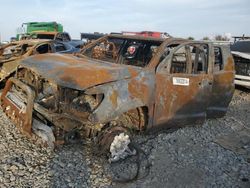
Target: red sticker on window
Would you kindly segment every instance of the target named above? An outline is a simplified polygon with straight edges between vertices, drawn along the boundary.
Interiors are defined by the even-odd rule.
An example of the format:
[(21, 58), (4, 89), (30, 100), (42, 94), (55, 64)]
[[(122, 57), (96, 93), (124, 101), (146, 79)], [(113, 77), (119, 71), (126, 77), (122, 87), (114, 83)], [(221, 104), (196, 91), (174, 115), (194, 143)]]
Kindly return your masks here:
[(129, 46), (127, 50), (127, 52), (131, 55), (133, 55), (135, 53), (136, 49), (136, 47), (134, 46)]

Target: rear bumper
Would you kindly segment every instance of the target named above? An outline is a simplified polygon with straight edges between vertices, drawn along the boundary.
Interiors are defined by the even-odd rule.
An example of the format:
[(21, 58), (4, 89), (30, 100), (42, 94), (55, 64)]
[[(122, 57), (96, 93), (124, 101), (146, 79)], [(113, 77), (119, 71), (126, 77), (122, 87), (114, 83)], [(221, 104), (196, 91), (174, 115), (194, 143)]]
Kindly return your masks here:
[[(35, 96), (35, 92), (28, 86), (19, 80), (14, 78), (10, 78), (6, 83), (6, 84), (3, 90), (1, 98), (1, 104), (2, 108), (5, 113), (15, 124), (24, 134), (30, 136), (32, 132), (32, 117), (34, 102)], [(13, 85), (15, 85), (19, 88), (25, 93), (27, 97), (25, 100), (21, 97), (20, 97), (15, 93), (11, 91)]]
[(250, 87), (250, 76), (235, 75), (235, 84), (238, 85), (249, 87)]

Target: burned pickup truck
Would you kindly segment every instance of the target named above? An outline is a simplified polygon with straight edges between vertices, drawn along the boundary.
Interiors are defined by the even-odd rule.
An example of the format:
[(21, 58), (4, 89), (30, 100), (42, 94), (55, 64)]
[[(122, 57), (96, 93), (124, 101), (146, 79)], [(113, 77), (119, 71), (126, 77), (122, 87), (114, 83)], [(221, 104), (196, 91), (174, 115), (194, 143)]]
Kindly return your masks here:
[(14, 77), (8, 80), (1, 97), (1, 104), (4, 111), (28, 136), (37, 128), (49, 135), (46, 140), (66, 140), (76, 131), (86, 138), (98, 135), (100, 142), (108, 147), (115, 135), (127, 130), (138, 132), (160, 128), (167, 128), (174, 125), (201, 122), (207, 118), (220, 117), (225, 114), (234, 92), (234, 63), (229, 48), (225, 46), (215, 46), (209, 42), (189, 41), (181, 39), (161, 39), (136, 36), (109, 35), (95, 41), (86, 46), (80, 53), (72, 57), (56, 54), (39, 55), (27, 58), (22, 63)]

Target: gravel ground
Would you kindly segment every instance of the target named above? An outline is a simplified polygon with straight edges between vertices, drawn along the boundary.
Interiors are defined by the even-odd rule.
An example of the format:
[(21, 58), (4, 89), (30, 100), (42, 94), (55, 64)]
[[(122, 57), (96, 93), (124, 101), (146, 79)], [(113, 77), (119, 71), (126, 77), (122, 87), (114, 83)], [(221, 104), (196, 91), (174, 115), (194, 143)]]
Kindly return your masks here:
[(250, 128), (250, 95), (249, 91), (244, 91), (236, 90), (234, 97), (227, 114), (224, 118), (206, 121), (203, 125), (196, 125), (183, 128), (170, 132), (163, 132), (156, 135), (143, 135), (135, 137), (135, 142), (142, 148), (146, 155), (141, 154), (140, 159), (141, 165), (140, 170), (139, 179), (135, 181), (127, 183), (119, 183), (111, 180), (113, 179), (131, 177), (136, 173), (136, 156), (130, 158), (118, 163), (109, 164), (105, 157), (100, 157), (93, 154), (91, 142), (87, 140), (77, 144), (61, 146), (53, 152), (46, 148), (35, 138), (31, 141), (18, 132), (16, 128), (6, 117), (0, 109), (0, 188), (3, 187), (120, 187), (124, 188), (131, 187), (233, 187), (250, 187), (250, 147), (249, 142), (245, 148), (247, 152), (243, 154), (230, 150), (226, 149), (216, 142), (217, 138), (232, 133), (236, 133), (240, 130)]

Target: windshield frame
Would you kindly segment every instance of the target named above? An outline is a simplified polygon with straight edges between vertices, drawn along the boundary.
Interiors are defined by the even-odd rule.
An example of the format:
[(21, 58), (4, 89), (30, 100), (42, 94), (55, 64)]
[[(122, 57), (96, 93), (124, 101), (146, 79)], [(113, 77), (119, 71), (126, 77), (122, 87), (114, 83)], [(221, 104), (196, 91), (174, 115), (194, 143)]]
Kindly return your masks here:
[[(79, 57), (84, 57), (95, 61), (106, 62), (112, 64), (122, 65), (127, 66), (144, 68), (148, 67), (151, 63), (154, 58), (154, 57), (158, 52), (160, 48), (163, 44), (166, 39), (149, 37), (135, 36), (117, 35), (107, 35), (91, 42), (84, 47), (78, 54), (75, 54)], [(154, 54), (145, 66), (139, 66), (127, 64), (117, 63), (112, 62), (104, 60), (96, 59), (84, 54), (87, 50), (96, 46), (97, 44), (105, 41), (109, 39), (121, 39), (125, 41), (134, 40), (139, 42), (141, 41), (158, 43), (159, 44), (155, 54)], [(121, 55), (120, 53), (119, 55)]]

